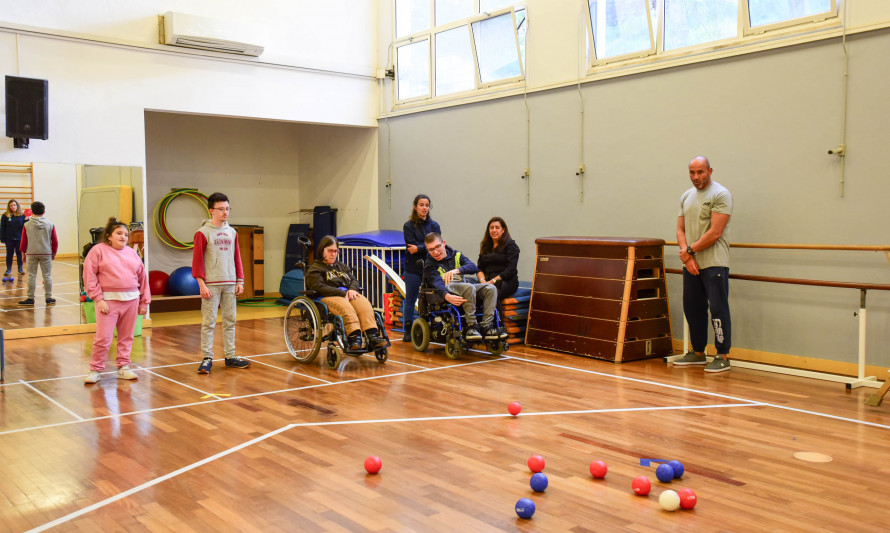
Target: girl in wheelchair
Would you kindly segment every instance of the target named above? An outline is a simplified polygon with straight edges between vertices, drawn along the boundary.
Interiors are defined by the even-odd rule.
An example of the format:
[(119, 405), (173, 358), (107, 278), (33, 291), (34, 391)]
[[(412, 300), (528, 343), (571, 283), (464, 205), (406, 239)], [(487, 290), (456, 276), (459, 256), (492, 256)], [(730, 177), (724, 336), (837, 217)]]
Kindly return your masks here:
[(352, 352), (364, 349), (363, 334), (367, 337), (369, 351), (378, 350), (389, 346), (389, 342), (378, 329), (373, 307), (367, 298), (360, 294), (361, 288), (358, 281), (352, 274), (352, 269), (347, 265), (337, 260), (339, 252), (338, 243), (335, 237), (329, 235), (321, 238), (317, 251), (316, 258), (306, 273), (305, 278), (306, 289), (315, 292), (322, 303), (326, 305), (333, 314), (340, 316), (343, 320), (347, 337), (346, 350)]

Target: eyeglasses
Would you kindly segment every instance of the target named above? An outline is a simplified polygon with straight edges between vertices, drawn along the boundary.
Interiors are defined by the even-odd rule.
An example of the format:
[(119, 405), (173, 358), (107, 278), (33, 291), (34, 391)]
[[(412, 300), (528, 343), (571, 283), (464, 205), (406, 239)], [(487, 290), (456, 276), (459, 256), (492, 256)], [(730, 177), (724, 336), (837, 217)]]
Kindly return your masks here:
[(445, 243), (441, 242), (439, 244), (431, 248), (429, 247), (427, 247), (427, 251), (431, 253), (442, 248), (444, 244)]
[(211, 208), (211, 210), (217, 210), (225, 212), (229, 212), (231, 211), (231, 207), (220, 207), (216, 208)]
[(329, 254), (337, 255), (339, 252), (339, 250), (337, 249), (326, 249), (325, 248), (324, 253)]

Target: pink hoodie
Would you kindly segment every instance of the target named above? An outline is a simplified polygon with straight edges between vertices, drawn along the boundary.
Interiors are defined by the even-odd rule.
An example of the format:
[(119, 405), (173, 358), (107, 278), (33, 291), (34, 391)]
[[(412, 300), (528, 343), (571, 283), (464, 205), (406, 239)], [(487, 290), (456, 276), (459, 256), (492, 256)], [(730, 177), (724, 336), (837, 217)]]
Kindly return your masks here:
[(84, 262), (83, 279), (87, 294), (93, 301), (99, 301), (103, 299), (103, 291), (116, 292), (129, 292), (136, 291), (140, 292), (139, 307), (147, 307), (151, 299), (149, 290), (147, 273), (141, 259), (135, 251), (128, 247), (118, 250), (106, 243), (100, 243), (91, 249)]

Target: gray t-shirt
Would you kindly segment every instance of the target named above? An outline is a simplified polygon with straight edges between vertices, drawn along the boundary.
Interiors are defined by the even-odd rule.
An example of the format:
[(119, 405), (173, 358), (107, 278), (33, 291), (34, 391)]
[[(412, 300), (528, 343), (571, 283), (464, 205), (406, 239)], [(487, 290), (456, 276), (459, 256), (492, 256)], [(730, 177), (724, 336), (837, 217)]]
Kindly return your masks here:
[[(723, 186), (712, 180), (709, 186), (701, 191), (693, 187), (682, 194), (680, 202), (680, 208), (678, 216), (684, 216), (686, 240), (689, 245), (697, 241), (711, 226), (711, 213), (718, 213), (731, 215), (733, 204), (731, 193)], [(700, 269), (718, 266), (723, 267), (729, 267), (729, 232), (731, 221), (731, 217), (720, 238), (711, 246), (704, 250), (696, 252), (695, 259)]]

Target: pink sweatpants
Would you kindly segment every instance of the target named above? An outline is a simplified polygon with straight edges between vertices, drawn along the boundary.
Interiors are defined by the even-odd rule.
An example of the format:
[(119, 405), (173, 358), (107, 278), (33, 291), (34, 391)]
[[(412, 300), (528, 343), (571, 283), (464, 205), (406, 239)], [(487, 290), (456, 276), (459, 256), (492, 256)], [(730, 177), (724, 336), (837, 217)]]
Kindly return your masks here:
[(96, 306), (97, 329), (94, 339), (90, 365), (90, 369), (96, 371), (104, 371), (105, 363), (113, 337), (114, 330), (117, 326), (118, 336), (116, 362), (117, 367), (130, 364), (130, 357), (134, 336), (135, 324), (138, 313), (139, 298), (128, 301), (105, 300), (109, 307), (109, 314), (102, 314)]

